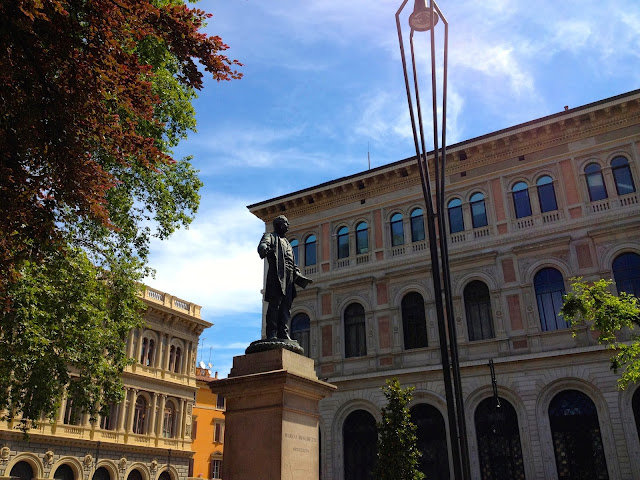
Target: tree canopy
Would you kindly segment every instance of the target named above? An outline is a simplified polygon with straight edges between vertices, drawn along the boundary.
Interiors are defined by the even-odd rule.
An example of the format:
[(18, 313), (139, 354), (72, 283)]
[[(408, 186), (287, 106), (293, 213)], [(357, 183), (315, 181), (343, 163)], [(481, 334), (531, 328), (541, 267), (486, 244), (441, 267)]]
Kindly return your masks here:
[(411, 421), (410, 412), (408, 405), (412, 397), (413, 387), (402, 388), (398, 379), (387, 380), (387, 386), (382, 388), (384, 394), (387, 399), (387, 404), (382, 410), (382, 420), (378, 425), (379, 436), (376, 461), (373, 474), (374, 480), (424, 480), (424, 475), (419, 469), (419, 461), (421, 454), (417, 447), (416, 427)]
[[(195, 127), (195, 113), (191, 103), (207, 75), (218, 81), (240, 78), (239, 63), (222, 54), (228, 48), (218, 36), (209, 36), (201, 31), (209, 14), (186, 6), (182, 0), (1, 0), (0, 5), (0, 133), (0, 387), (0, 406), (31, 420), (54, 415), (61, 392), (70, 387), (88, 412), (93, 413), (119, 395), (119, 373), (126, 363), (123, 341), (128, 331), (139, 324), (142, 305), (136, 299), (137, 283), (148, 274), (147, 260), (151, 236), (164, 239), (181, 226), (188, 226), (198, 208), (200, 180), (189, 158), (175, 159), (171, 150)], [(71, 371), (76, 381), (70, 383), (67, 371)]]
[[(592, 283), (583, 282), (580, 278), (573, 279), (571, 291), (565, 296), (565, 300), (560, 312), (563, 317), (575, 325), (585, 321), (591, 322), (591, 329), (599, 332), (598, 342), (604, 344), (617, 351), (611, 359), (611, 366), (614, 371), (622, 369), (619, 385), (623, 390), (629, 383), (638, 383), (640, 379), (640, 338), (637, 334), (637, 329), (640, 325), (640, 301), (634, 296), (621, 291), (617, 297), (611, 291), (612, 281), (603, 279)], [(631, 332), (631, 342), (619, 341), (619, 337), (626, 328)]]

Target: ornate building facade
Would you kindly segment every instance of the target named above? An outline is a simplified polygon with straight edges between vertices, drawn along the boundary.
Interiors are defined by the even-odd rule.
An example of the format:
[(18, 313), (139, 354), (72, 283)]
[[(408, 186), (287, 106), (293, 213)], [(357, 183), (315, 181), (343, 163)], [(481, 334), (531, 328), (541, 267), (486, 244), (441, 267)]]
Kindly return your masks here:
[[(615, 279), (615, 289), (640, 294), (640, 91), (634, 91), (449, 146), (445, 200), (453, 295), (472, 475), (476, 479), (640, 479), (640, 388), (633, 384), (623, 391), (617, 389), (617, 376), (610, 371), (609, 352), (586, 325), (573, 329), (557, 314), (572, 277)], [(289, 234), (300, 269), (315, 282), (297, 296), (292, 313), (292, 332), (307, 343), (307, 352), (315, 361), (318, 376), (338, 386), (337, 393), (321, 402), (321, 477), (325, 480), (365, 480), (375, 457), (376, 425), (385, 400), (379, 388), (392, 376), (415, 389), (411, 412), (418, 429), (422, 469), (430, 480), (450, 478), (452, 472), (433, 293), (419, 174), (414, 157), (248, 206), (270, 228), (272, 218), (285, 213), (293, 227)], [(493, 395), (488, 360), (494, 359), (498, 396)]]
[(45, 421), (36, 429), (31, 430), (27, 441), (13, 423), (0, 422), (0, 479), (38, 480), (43, 479), (72, 480), (184, 480), (188, 477), (191, 457), (192, 416), (196, 393), (196, 379), (195, 362), (199, 337), (203, 330), (212, 325), (201, 318), (199, 306), (145, 286), (142, 298), (147, 308), (144, 318), (146, 327), (130, 332), (126, 347), (128, 355), (135, 359), (136, 363), (126, 368), (123, 374), (125, 397), (122, 403), (112, 406), (110, 415), (91, 423), (88, 415), (74, 410), (72, 399), (64, 399), (56, 422), (50, 423)]

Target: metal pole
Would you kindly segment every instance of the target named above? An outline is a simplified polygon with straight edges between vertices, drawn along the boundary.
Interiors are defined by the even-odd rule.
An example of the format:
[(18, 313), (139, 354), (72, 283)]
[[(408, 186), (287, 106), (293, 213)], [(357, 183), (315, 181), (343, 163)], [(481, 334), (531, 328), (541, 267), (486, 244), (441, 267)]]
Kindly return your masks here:
[[(447, 408), (448, 425), (451, 445), (455, 479), (470, 479), (470, 467), (464, 410), (452, 298), (444, 211), (444, 193), (446, 158), (446, 105), (447, 83), (448, 25), (437, 4), (431, 0), (428, 10), (432, 24), (430, 28), (431, 52), (431, 69), (435, 183), (436, 195), (434, 209), (425, 141), (414, 47), (414, 27), (409, 33), (415, 98), (418, 120), (417, 130), (412, 96), (407, 69), (404, 45), (399, 17), (408, 0), (404, 0), (396, 14), (396, 22), (415, 149), (427, 214), (427, 225), (437, 320)], [(442, 126), (442, 147), (441, 160), (438, 145), (437, 89), (435, 59), (435, 33), (434, 8), (443, 21), (444, 27), (444, 64)], [(447, 349), (447, 335), (449, 345)]]

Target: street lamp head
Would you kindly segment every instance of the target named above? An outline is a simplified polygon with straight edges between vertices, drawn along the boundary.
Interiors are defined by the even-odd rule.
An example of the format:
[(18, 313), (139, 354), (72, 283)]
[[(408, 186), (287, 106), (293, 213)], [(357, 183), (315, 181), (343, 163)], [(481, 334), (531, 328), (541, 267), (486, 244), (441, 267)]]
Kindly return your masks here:
[(431, 19), (430, 13), (431, 9), (426, 6), (426, 0), (415, 0), (414, 9), (409, 18), (409, 25), (413, 30), (422, 32), (427, 31), (434, 27), (440, 19), (435, 11), (433, 13), (433, 19)]

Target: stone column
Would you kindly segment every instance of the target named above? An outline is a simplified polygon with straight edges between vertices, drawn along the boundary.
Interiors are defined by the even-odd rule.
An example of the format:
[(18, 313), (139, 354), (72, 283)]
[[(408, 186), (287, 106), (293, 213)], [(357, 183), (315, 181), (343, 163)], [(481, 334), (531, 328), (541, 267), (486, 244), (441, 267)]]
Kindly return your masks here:
[(129, 388), (126, 387), (124, 388), (125, 392), (124, 398), (118, 406), (118, 414), (117, 423), (116, 427), (119, 432), (124, 430), (125, 413), (126, 411), (127, 397), (129, 394)]
[(68, 398), (66, 395), (66, 388), (61, 401), (60, 410), (58, 416), (58, 423), (64, 423), (64, 417), (68, 400)]
[(187, 371), (188, 365), (189, 351), (187, 347), (187, 342), (185, 342), (185, 344), (183, 354), (181, 361), (180, 373), (184, 375), (188, 375), (188, 369)]
[(163, 394), (160, 394), (160, 405), (158, 410), (157, 427), (156, 431), (157, 431), (158, 436), (162, 436), (163, 434), (163, 429), (164, 413), (166, 402), (167, 395)]
[(131, 433), (133, 430), (133, 424), (135, 409), (136, 400), (137, 396), (138, 390), (134, 389), (130, 389), (130, 393), (129, 408), (127, 421), (126, 428), (126, 433)]
[(156, 429), (155, 419), (156, 420), (157, 401), (158, 393), (152, 393), (152, 399), (149, 418), (148, 429), (148, 434), (152, 436), (156, 435), (157, 430)]
[(184, 419), (185, 413), (185, 399), (180, 397), (179, 402), (179, 409), (177, 417), (178, 420), (177, 425), (176, 438), (182, 438), (183, 434)]
[[(276, 349), (235, 357), (229, 378), (209, 383), (213, 393), (226, 396), (227, 404), (225, 415), (225, 442), (222, 478), (234, 480), (318, 480), (319, 463), (318, 438), (319, 401), (333, 392), (336, 387), (318, 380), (315, 374), (314, 360), (283, 349)], [(246, 452), (251, 452), (252, 460), (247, 462)]]
[(164, 355), (164, 363), (163, 368), (168, 371), (169, 369), (169, 360), (171, 336), (168, 333), (166, 336), (166, 343)]

